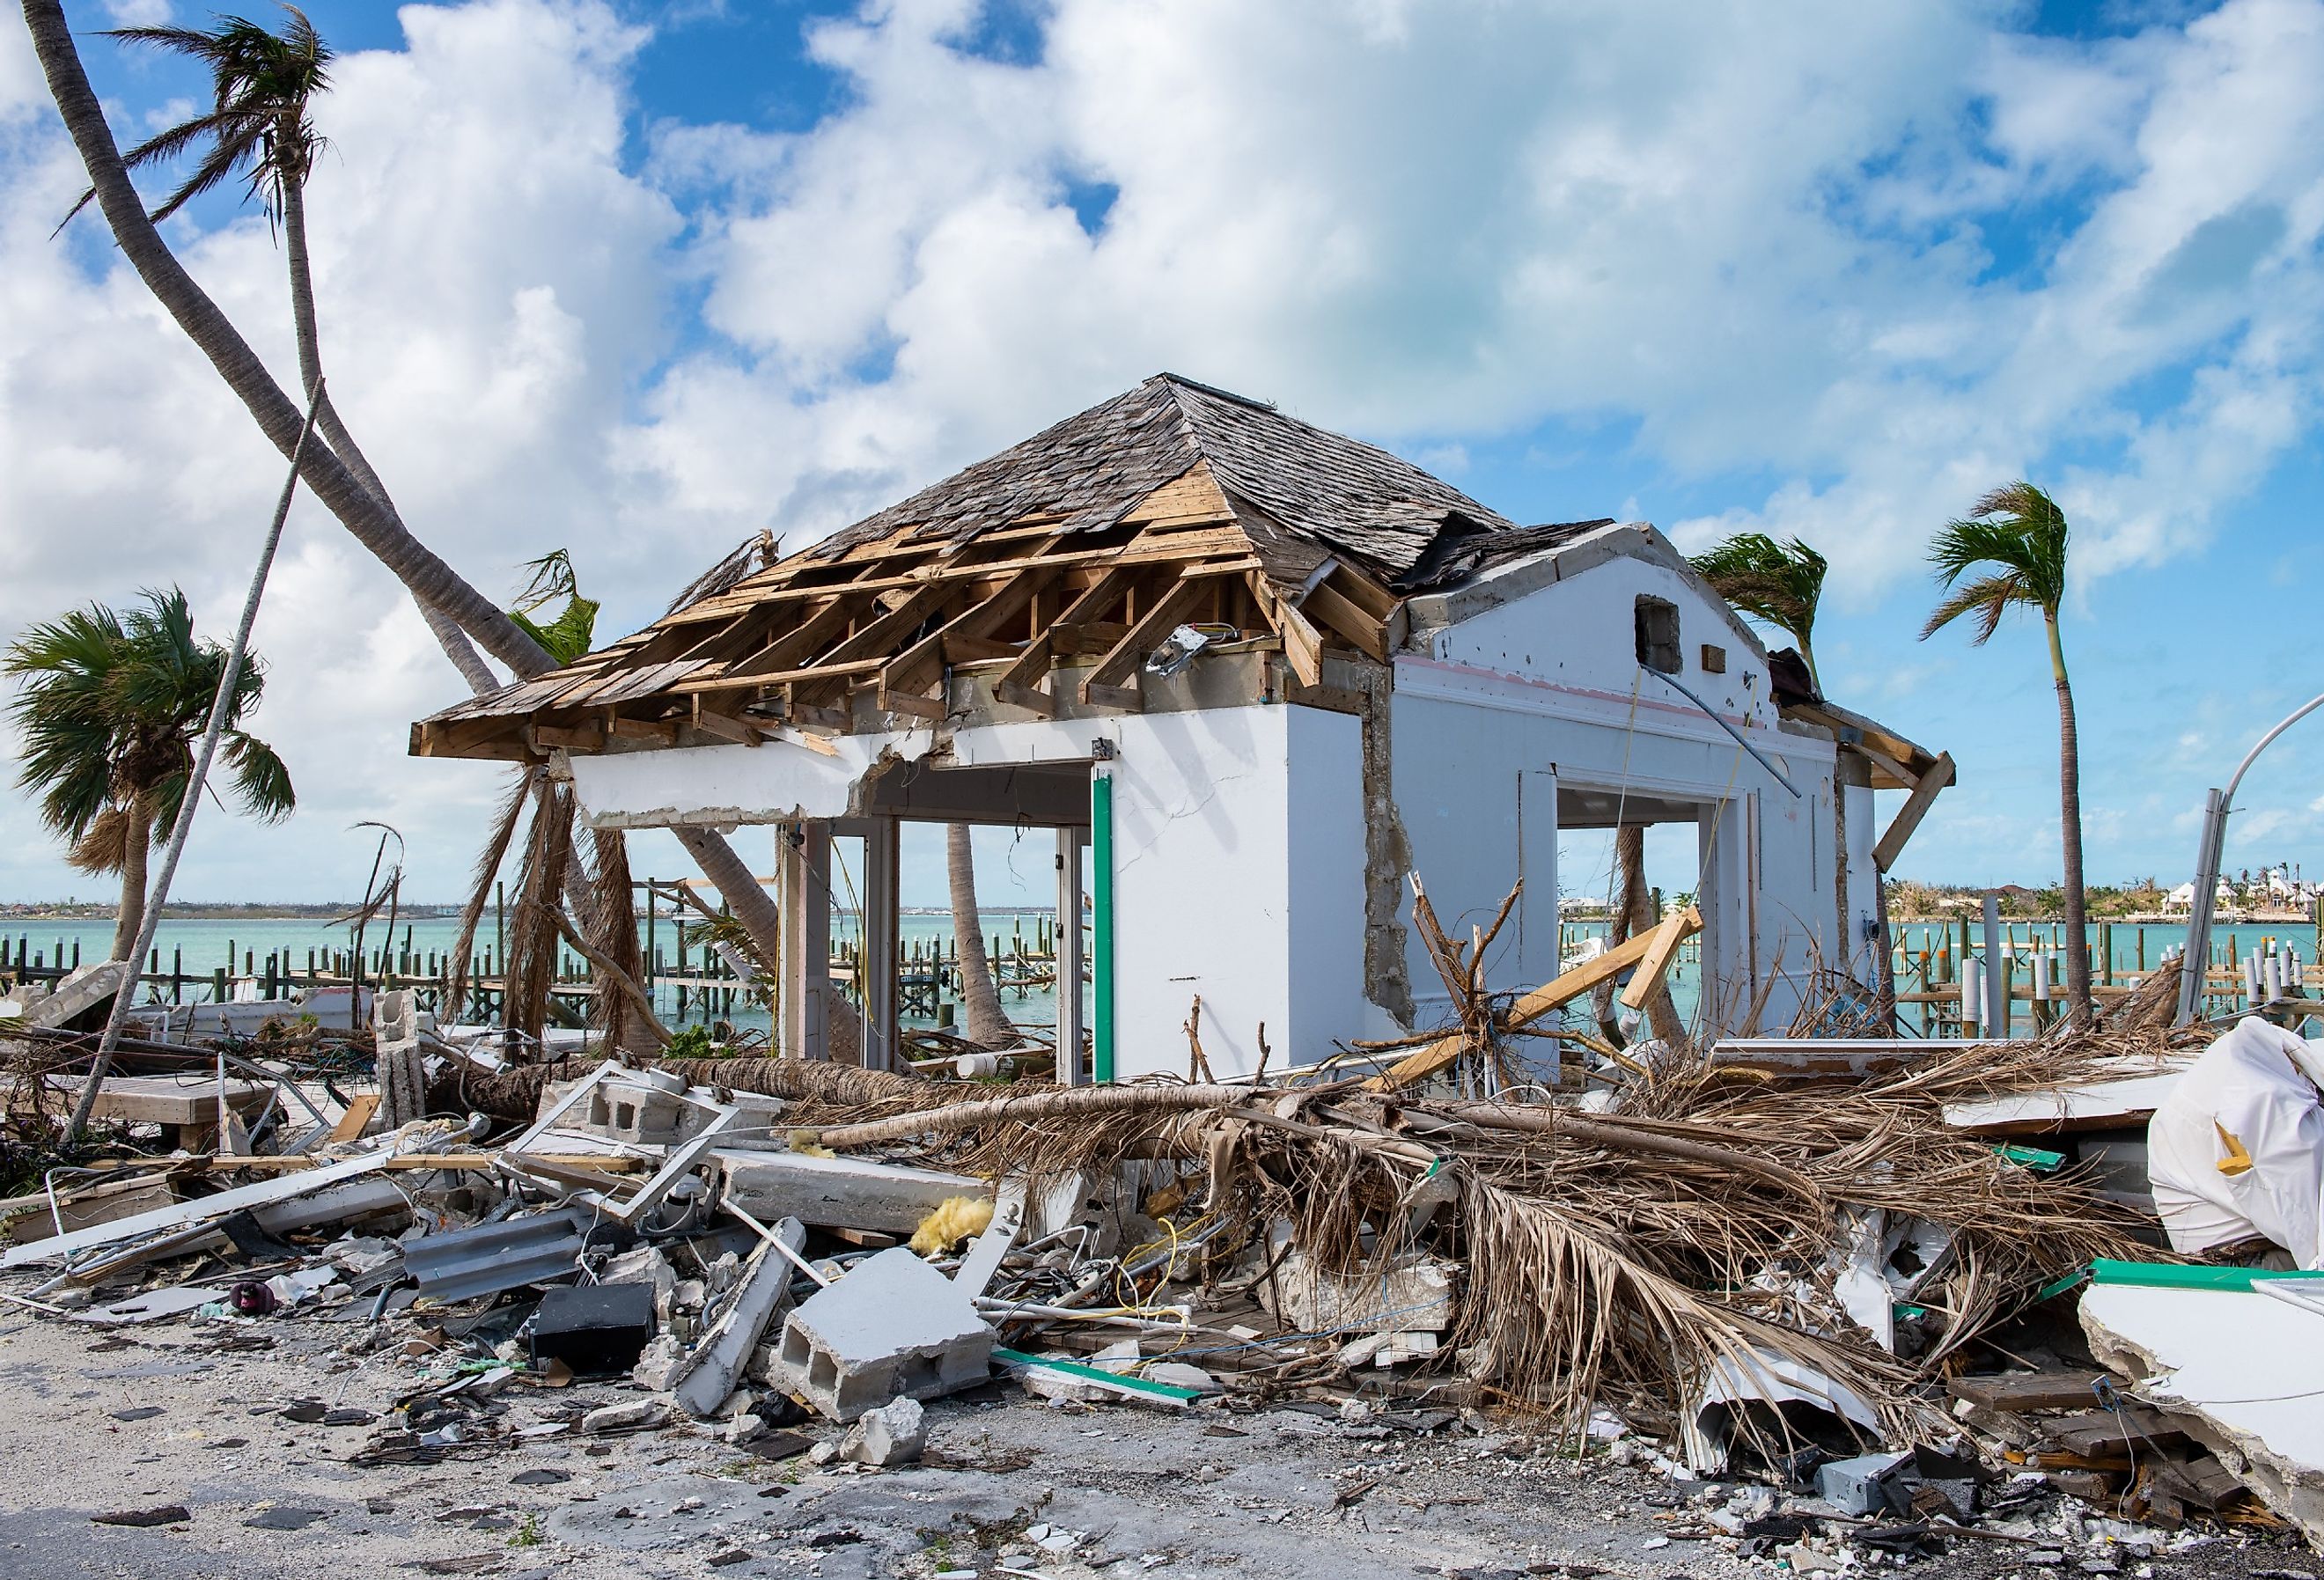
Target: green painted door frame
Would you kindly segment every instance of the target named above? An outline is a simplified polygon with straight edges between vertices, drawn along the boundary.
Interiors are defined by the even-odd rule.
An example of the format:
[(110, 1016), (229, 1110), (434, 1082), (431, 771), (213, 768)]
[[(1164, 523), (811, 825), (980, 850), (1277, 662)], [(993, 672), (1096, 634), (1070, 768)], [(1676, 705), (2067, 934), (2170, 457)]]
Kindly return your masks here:
[(1092, 1075), (1094, 1084), (1111, 1084), (1115, 1078), (1115, 1028), (1113, 990), (1114, 866), (1112, 779), (1110, 770), (1102, 763), (1093, 769), (1091, 784), (1092, 869), (1089, 878), (1093, 896), (1093, 927), (1091, 969), (1093, 1047)]

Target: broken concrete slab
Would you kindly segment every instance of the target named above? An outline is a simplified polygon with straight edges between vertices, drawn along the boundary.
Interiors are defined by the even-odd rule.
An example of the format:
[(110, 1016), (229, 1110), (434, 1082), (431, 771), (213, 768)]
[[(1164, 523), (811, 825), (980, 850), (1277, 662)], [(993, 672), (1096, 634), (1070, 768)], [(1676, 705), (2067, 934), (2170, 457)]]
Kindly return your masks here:
[(987, 1197), (994, 1194), (991, 1183), (971, 1177), (843, 1157), (821, 1158), (793, 1151), (758, 1151), (729, 1148), (722, 1143), (710, 1153), (724, 1171), (724, 1198), (764, 1224), (790, 1216), (814, 1227), (862, 1230), (908, 1235), (940, 1205), (955, 1197)]
[(954, 1285), (971, 1297), (984, 1295), (999, 1270), (1002, 1259), (1015, 1243), (1025, 1220), (1027, 1204), (1024, 1182), (1013, 1179), (1003, 1182), (996, 1195), (993, 1215), (986, 1229), (973, 1239), (954, 1277)]
[(27, 1025), (38, 1028), (60, 1028), (89, 1011), (111, 1000), (131, 972), (130, 962), (115, 960), (97, 963), (75, 969), (59, 983), (55, 989), (33, 1002), (24, 1003), (23, 1018)]
[[(2095, 1357), (2123, 1376), (2140, 1381), (2139, 1397), (2169, 1412), (2271, 1510), (2297, 1523), (2310, 1542), (2324, 1546), (2324, 1305), (2276, 1298), (2260, 1280), (2246, 1280), (2243, 1287), (2188, 1288), (2107, 1281), (2102, 1278), (2084, 1291), (2079, 1312)], [(2324, 1289), (2324, 1278), (2286, 1278), (2286, 1288)], [(2170, 1269), (2165, 1272), (2233, 1276), (2236, 1269)]]
[[(794, 1274), (793, 1261), (764, 1244), (751, 1256), (727, 1304), (675, 1373), (673, 1388), (679, 1403), (698, 1419), (714, 1416), (730, 1398), (755, 1347), (788, 1299)], [(804, 1250), (807, 1230), (795, 1218), (787, 1218), (774, 1227), (778, 1238), (795, 1254)]]
[(848, 1422), (896, 1397), (935, 1398), (985, 1380), (996, 1334), (978, 1315), (969, 1295), (909, 1251), (899, 1246), (864, 1260), (831, 1287), (819, 1291), (789, 1314), (782, 1332), (779, 1357), (794, 1387), (823, 1413)]

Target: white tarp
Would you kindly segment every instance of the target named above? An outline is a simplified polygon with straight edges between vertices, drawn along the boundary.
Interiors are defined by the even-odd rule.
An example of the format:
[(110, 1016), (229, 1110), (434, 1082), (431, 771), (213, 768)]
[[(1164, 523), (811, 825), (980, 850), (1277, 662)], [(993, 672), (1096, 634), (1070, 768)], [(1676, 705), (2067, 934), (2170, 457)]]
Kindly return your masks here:
[(2158, 1107), (2149, 1127), (2150, 1178), (2156, 1206), (2173, 1249), (2188, 1254), (2259, 1235), (2289, 1252), (2301, 1269), (2324, 1268), (2324, 1041), (2308, 1042), (2254, 1017), (2239, 1022), (2210, 1045)]

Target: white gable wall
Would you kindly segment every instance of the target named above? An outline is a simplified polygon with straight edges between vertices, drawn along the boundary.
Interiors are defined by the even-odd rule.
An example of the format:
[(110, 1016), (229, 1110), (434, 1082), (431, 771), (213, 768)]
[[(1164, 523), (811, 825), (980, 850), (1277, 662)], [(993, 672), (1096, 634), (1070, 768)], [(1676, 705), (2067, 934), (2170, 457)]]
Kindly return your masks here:
[[(1839, 958), (1831, 743), (1780, 726), (1760, 647), (1693, 578), (1648, 559), (1616, 553), (1434, 633), (1426, 654), (1397, 661), (1393, 727), (1396, 801), (1419, 870), (1443, 920), (1487, 919), (1517, 875), (1526, 877), (1526, 948), (1506, 937), (1487, 971), (1495, 988), (1527, 989), (1554, 975), (1554, 824), (1545, 829), (1545, 797), (1518, 795), (1550, 782), (1698, 803), (1702, 809), (1701, 897), (1711, 937), (1711, 1003), (1720, 1019), (1735, 1023), (1770, 973), (1803, 973), (1816, 954)], [(1637, 662), (1634, 600), (1646, 594), (1678, 607), (1683, 683), (1737, 726), (1803, 793), (1796, 798), (1700, 709)], [(1421, 1023), (1441, 1021), (1448, 999), (1416, 936), (1407, 945), (1407, 974)], [(1796, 998), (1780, 984), (1766, 1003), (1765, 1023), (1788, 1020)], [(1726, 672), (1707, 674), (1701, 663), (1705, 642), (1725, 649)]]

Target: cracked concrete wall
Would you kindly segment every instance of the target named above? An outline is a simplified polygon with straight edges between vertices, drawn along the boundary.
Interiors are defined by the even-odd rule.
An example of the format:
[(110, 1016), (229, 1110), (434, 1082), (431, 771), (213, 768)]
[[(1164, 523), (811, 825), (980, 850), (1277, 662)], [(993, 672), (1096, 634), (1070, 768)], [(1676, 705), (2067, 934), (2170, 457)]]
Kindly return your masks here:
[(1367, 705), (1360, 725), (1360, 787), (1364, 827), (1363, 873), (1363, 986), (1365, 998), (1387, 1014), (1399, 1031), (1412, 1028), (1416, 1012), (1406, 959), (1412, 938), (1403, 916), (1408, 897), (1406, 876), (1414, 868), (1411, 844), (1395, 797), (1392, 671), (1384, 666), (1365, 666), (1358, 681)]

